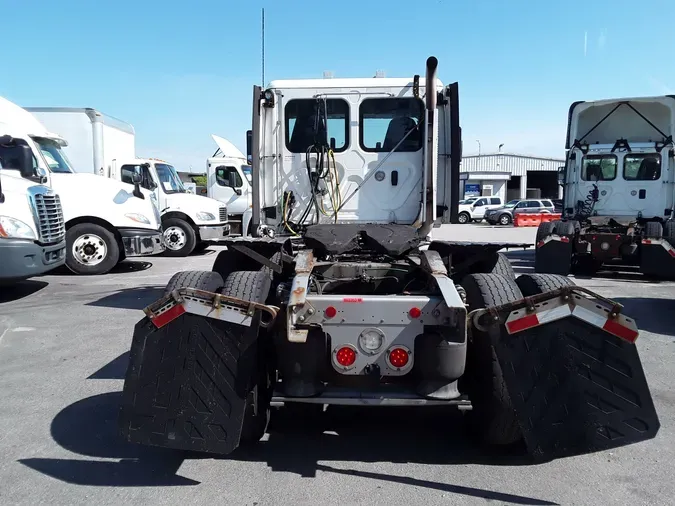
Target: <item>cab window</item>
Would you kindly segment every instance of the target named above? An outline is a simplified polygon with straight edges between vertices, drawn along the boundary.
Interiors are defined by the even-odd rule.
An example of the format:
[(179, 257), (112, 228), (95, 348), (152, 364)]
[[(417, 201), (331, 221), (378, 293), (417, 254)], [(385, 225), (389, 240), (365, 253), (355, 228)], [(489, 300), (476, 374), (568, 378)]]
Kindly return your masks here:
[(661, 173), (661, 160), (660, 155), (652, 152), (647, 154), (632, 154), (624, 156), (623, 167), (623, 176), (625, 180), (632, 181), (648, 181), (659, 180)]
[(424, 113), (424, 104), (420, 99), (412, 98), (375, 98), (363, 100), (359, 109), (359, 140), (361, 148), (367, 152), (390, 152), (403, 140), (395, 152), (416, 152), (422, 148), (423, 138), (422, 131), (418, 126), (422, 122)]
[(588, 155), (583, 157), (581, 177), (584, 181), (604, 181), (615, 180), (617, 173), (617, 157), (614, 155)]
[(138, 165), (126, 164), (121, 167), (120, 172), (122, 182), (130, 184), (133, 184), (132, 176), (134, 172), (140, 173), (142, 177), (141, 186), (146, 189), (151, 190), (155, 189), (154, 179), (152, 177), (148, 169), (145, 165)]
[(218, 166), (215, 171), (217, 184), (224, 187), (232, 187), (232, 182), (234, 182), (234, 188), (239, 188), (243, 186), (243, 182), (241, 177), (239, 173), (235, 167), (225, 166)]
[[(285, 141), (287, 149), (293, 153), (306, 153), (311, 146), (318, 144), (330, 145), (333, 139), (335, 144), (334, 152), (340, 152), (345, 151), (349, 143), (349, 105), (344, 99), (292, 99), (286, 105), (284, 110), (285, 122)], [(323, 127), (317, 129), (317, 124)]]

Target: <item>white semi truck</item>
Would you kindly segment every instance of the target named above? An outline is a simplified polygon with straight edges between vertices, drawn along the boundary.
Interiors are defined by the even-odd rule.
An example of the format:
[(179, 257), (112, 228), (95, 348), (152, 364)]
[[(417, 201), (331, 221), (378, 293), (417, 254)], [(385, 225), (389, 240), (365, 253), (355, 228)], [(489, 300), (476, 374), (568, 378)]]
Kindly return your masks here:
[(207, 196), (220, 201), (226, 204), (233, 235), (251, 236), (250, 226), (252, 215), (252, 195), (250, 166), (245, 155), (228, 140), (212, 134), (213, 139), (219, 148), (214, 155), (207, 159)]
[(540, 225), (537, 231), (536, 258), (536, 272), (568, 275), (571, 271), (592, 274), (605, 265), (637, 267), (648, 276), (675, 278), (675, 165), (673, 137), (675, 133), (675, 96), (655, 96), (634, 98), (621, 98), (575, 103), (570, 107), (566, 143), (566, 164), (560, 171), (560, 182), (563, 186), (563, 211), (561, 220)]
[(131, 185), (134, 172), (141, 175), (141, 187), (150, 192), (160, 211), (165, 247), (164, 255), (182, 257), (203, 249), (213, 242), (221, 241), (230, 233), (226, 206), (216, 200), (188, 193), (174, 167), (171, 163), (153, 158), (137, 158), (135, 151), (135, 132), (132, 125), (90, 108), (26, 107), (33, 114), (50, 129), (67, 138), (69, 142), (66, 152), (78, 172), (93, 173)]
[(105, 274), (125, 258), (153, 255), (164, 251), (159, 211), (150, 198), (151, 193), (143, 190), (139, 187), (140, 178), (131, 186), (92, 174), (76, 174), (63, 150), (68, 141), (56, 133), (50, 131), (26, 110), (0, 96), (0, 122), (10, 126), (13, 140), (31, 149), (34, 172), (40, 174), (40, 182), (53, 190), (60, 198), (66, 230), (66, 265), (75, 274)]
[[(655, 437), (660, 425), (636, 349), (637, 325), (621, 313), (621, 306), (573, 283), (568, 277), (537, 274), (516, 275), (501, 250), (510, 244), (437, 241), (432, 238), (437, 209), (437, 172), (443, 172), (451, 192), (451, 214), (456, 214), (460, 185), (459, 95), (457, 82), (445, 87), (436, 77), (437, 59), (428, 58), (426, 77), (273, 81), (266, 90), (254, 85), (252, 135), (252, 237), (232, 237), (209, 271), (182, 271), (171, 277), (163, 297), (148, 307), (134, 330), (119, 419), (121, 433), (128, 441), (184, 450), (228, 454), (240, 445), (254, 444), (264, 435), (272, 405), (295, 410), (297, 427), (317, 420), (326, 405), (354, 405), (374, 409), (381, 406), (452, 406), (466, 414), (468, 429), (483, 443), (513, 448), (524, 442), (533, 456), (543, 459), (608, 448)], [(446, 146), (448, 157), (438, 159), (439, 143)]]
[(21, 137), (14, 137), (21, 132), (13, 131), (10, 125), (0, 122), (0, 286), (10, 284), (49, 272), (65, 264), (66, 254), (66, 237), (63, 213), (59, 197), (48, 187), (39, 183), (40, 177), (35, 171), (32, 151)]

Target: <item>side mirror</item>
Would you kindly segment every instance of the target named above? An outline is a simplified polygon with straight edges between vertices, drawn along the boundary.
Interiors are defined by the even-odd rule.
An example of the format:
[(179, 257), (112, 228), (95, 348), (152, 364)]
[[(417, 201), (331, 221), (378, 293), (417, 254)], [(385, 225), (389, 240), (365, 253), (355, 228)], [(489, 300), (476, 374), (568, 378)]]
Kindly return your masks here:
[(145, 199), (145, 197), (140, 188), (140, 184), (142, 181), (142, 176), (138, 172), (134, 172), (131, 177), (132, 181), (134, 185), (133, 195), (138, 198), (141, 199)]
[(246, 133), (246, 151), (247, 159), (252, 156), (252, 139), (253, 137), (252, 130), (248, 130)]
[(27, 178), (31, 178), (35, 176), (35, 171), (33, 165), (33, 155), (32, 151), (30, 147), (26, 145), (17, 145), (16, 148), (18, 157), (19, 167), (17, 167), (20, 171), (22, 177)]

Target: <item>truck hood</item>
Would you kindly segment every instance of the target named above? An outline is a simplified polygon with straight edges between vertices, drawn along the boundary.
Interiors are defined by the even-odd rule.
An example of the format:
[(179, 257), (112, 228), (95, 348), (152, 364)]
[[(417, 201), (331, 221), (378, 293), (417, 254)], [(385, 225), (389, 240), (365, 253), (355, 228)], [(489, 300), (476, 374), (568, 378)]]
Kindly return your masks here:
[[(53, 190), (60, 196), (66, 222), (74, 218), (82, 216), (93, 216), (104, 220), (116, 227), (150, 228), (154, 230), (158, 229), (160, 225), (152, 197), (152, 192), (140, 188), (146, 198), (141, 200), (133, 195), (133, 185), (128, 184), (94, 174), (78, 173), (50, 173)], [(127, 214), (141, 214), (149, 220), (150, 224), (140, 222), (127, 218)]]
[[(166, 194), (166, 203), (165, 208), (159, 210), (162, 214), (168, 211), (181, 211), (189, 216), (198, 224), (209, 224), (220, 223), (219, 215), (221, 207), (225, 209), (226, 205), (217, 200), (207, 197), (188, 193)], [(197, 219), (196, 214), (200, 212), (206, 212), (211, 214), (216, 217), (216, 221), (205, 221)]]
[(212, 133), (212, 138), (217, 145), (221, 152), (219, 156), (221, 158), (229, 158), (240, 159), (246, 161), (246, 156), (228, 140), (218, 136)]

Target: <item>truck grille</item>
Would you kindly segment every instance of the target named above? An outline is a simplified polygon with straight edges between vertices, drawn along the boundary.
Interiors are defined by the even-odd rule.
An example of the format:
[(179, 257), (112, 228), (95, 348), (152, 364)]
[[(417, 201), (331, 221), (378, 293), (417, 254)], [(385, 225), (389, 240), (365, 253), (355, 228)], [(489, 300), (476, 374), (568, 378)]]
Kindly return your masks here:
[(39, 194), (35, 194), (34, 198), (38, 221), (39, 236), (40, 242), (48, 244), (60, 242), (65, 237), (65, 227), (63, 213), (59, 195)]
[(220, 207), (219, 214), (219, 218), (221, 222), (223, 222), (227, 221), (228, 218), (227, 213), (227, 207)]

